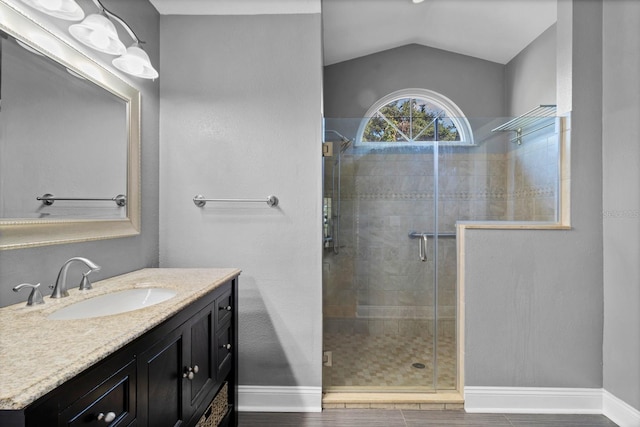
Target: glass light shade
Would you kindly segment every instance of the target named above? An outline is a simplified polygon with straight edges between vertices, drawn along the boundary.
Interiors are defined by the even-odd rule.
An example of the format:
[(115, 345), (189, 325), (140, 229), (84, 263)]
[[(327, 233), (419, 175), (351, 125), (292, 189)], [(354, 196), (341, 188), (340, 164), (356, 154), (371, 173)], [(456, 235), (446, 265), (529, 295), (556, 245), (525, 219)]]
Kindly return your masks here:
[(101, 52), (113, 55), (122, 55), (126, 52), (126, 48), (119, 38), (114, 24), (106, 17), (100, 14), (91, 14), (80, 23), (69, 26), (69, 31), (73, 37), (82, 43), (92, 48)]
[(126, 49), (126, 53), (112, 61), (113, 65), (120, 70), (128, 74), (138, 77), (149, 79), (154, 79), (158, 77), (158, 73), (151, 64), (149, 57), (144, 50), (143, 50), (135, 44)]
[(74, 0), (20, 0), (24, 3), (44, 13), (57, 18), (72, 21), (81, 21), (85, 16), (84, 12)]

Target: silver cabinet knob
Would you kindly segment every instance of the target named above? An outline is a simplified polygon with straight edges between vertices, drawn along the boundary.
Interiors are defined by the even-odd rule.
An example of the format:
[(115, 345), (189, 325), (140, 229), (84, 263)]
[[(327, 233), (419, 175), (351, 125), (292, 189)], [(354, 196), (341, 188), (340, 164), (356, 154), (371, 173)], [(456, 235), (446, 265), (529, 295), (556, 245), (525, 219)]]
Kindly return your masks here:
[(222, 348), (226, 348), (225, 349), (229, 350), (233, 347), (232, 346), (231, 344), (224, 344), (220, 347)]
[(233, 306), (229, 305), (225, 307), (219, 307), (219, 311), (220, 310), (232, 311), (232, 307)]
[(97, 420), (102, 421), (106, 422), (104, 423), (109, 423), (116, 419), (116, 414), (113, 412), (109, 412), (105, 414), (103, 413), (99, 413), (97, 416)]
[(193, 379), (197, 373), (198, 373), (199, 369), (198, 365), (194, 365), (193, 367), (187, 367), (186, 366), (185, 371), (183, 374), (183, 378), (186, 378), (190, 380), (194, 380)]

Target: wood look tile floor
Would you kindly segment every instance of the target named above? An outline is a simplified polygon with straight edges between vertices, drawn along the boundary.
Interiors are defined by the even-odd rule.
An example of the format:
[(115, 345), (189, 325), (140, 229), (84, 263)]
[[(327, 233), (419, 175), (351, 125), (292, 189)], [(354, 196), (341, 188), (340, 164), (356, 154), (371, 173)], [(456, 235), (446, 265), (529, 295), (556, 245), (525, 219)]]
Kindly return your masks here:
[(565, 415), (491, 414), (469, 414), (462, 411), (438, 411), (355, 409), (326, 409), (321, 413), (280, 413), (240, 412), (239, 417), (239, 427), (250, 427), (274, 426), (283, 427), (323, 427), (327, 426), (338, 427), (409, 427), (432, 426), (455, 427), (616, 427), (615, 423), (601, 415)]

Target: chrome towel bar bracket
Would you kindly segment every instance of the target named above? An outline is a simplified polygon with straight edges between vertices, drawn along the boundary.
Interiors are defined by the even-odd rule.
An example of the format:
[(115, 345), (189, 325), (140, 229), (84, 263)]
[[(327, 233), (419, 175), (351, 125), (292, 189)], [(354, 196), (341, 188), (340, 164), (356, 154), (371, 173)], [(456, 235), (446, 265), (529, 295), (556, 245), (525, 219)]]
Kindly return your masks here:
[(207, 202), (266, 202), (269, 207), (274, 207), (278, 206), (279, 200), (276, 196), (272, 195), (269, 196), (265, 199), (210, 199), (206, 198), (202, 195), (196, 195), (193, 199), (194, 204), (198, 207), (204, 207)]

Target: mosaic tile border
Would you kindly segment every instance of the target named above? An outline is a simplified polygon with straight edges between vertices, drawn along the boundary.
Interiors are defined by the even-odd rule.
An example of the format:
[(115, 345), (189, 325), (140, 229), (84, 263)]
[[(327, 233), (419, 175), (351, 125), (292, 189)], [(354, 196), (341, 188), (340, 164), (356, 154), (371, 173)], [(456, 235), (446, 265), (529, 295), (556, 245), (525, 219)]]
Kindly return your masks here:
[[(557, 193), (556, 187), (552, 186), (547, 186), (543, 187), (533, 187), (510, 192), (497, 190), (493, 191), (468, 192), (464, 191), (458, 192), (441, 192), (439, 195), (439, 200), (478, 200), (497, 199), (508, 200), (512, 198), (543, 197), (554, 197)], [(342, 201), (395, 200), (434, 200), (434, 192), (428, 192), (421, 193), (411, 192), (403, 193), (397, 192), (381, 192), (377, 193), (342, 193), (341, 197)], [(331, 193), (327, 193), (324, 197), (331, 197)]]

